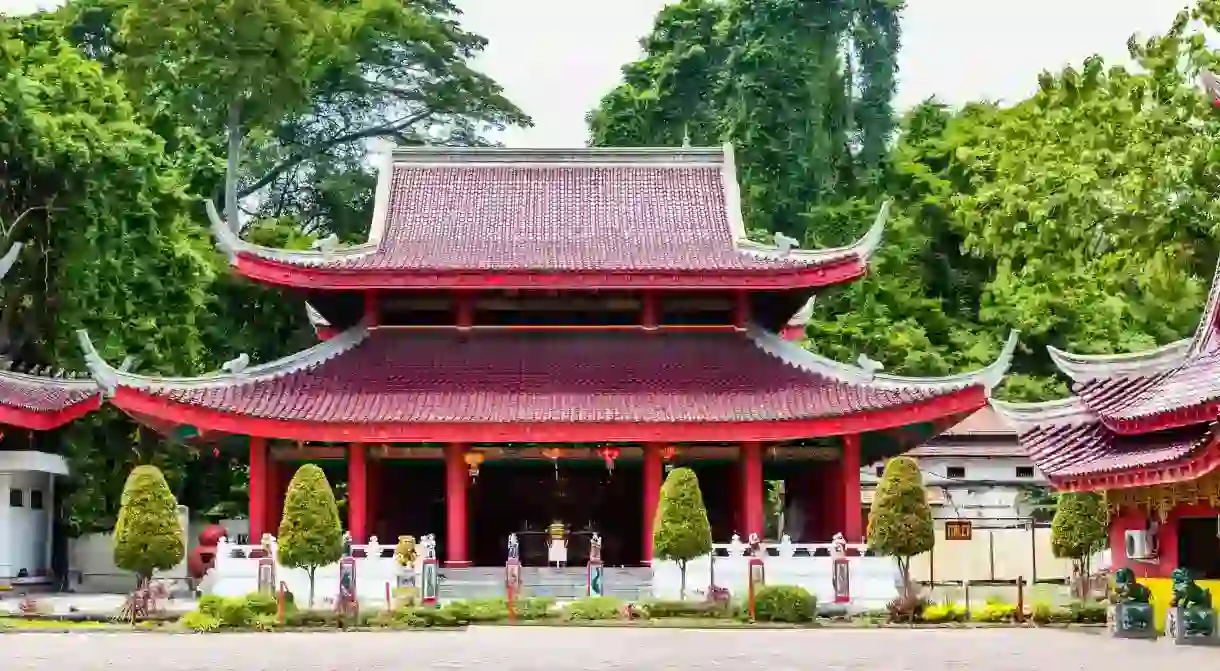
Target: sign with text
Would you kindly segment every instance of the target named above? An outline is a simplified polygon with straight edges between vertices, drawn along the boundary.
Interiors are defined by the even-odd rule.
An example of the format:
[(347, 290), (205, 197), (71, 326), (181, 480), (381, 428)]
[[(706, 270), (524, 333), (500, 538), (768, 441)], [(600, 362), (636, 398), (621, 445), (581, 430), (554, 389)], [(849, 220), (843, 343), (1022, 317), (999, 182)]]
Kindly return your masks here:
[(945, 540), (955, 540), (968, 541), (972, 539), (972, 523), (968, 520), (949, 520), (945, 522)]

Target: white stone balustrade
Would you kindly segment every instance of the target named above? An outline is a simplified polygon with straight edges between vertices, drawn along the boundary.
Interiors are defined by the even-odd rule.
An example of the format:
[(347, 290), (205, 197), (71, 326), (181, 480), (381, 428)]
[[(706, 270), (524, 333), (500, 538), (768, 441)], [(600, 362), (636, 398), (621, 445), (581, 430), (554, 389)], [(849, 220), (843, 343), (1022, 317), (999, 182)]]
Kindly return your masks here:
[[(229, 543), (227, 538), (222, 538), (218, 544), (214, 565), (202, 583), (202, 588), (205, 593), (223, 596), (241, 596), (258, 590), (258, 562), (266, 553), (261, 545), (241, 545)], [(396, 586), (399, 567), (393, 555), (394, 545), (381, 545), (374, 535), (368, 544), (355, 544), (351, 546), (352, 556), (356, 561), (357, 597), (362, 603), (384, 604), (387, 584), (391, 590)], [(321, 607), (335, 603), (339, 589), (339, 564), (336, 562), (318, 569), (315, 578), (314, 607)], [(299, 605), (305, 606), (309, 595), (309, 579), (305, 569), (293, 569), (282, 566), (277, 561), (275, 575), (277, 586), (281, 582), (285, 583)], [(273, 559), (278, 554), (278, 542), (271, 537), (268, 541)]]
[[(834, 600), (832, 543), (794, 543), (786, 536), (779, 544), (762, 545), (766, 584), (800, 586), (815, 594), (821, 603), (830, 602)], [(895, 561), (889, 557), (866, 556), (866, 546), (859, 544), (847, 544), (845, 558), (849, 564), (851, 604), (853, 610), (881, 609), (898, 595), (899, 576)], [(730, 542), (713, 544), (713, 554), (692, 560), (687, 565), (687, 598), (706, 592), (711, 583), (713, 560), (716, 587), (728, 588), (733, 598), (744, 598), (748, 588), (748, 545), (735, 535)], [(681, 574), (676, 562), (654, 560), (653, 594), (656, 599), (676, 599), (680, 597)]]

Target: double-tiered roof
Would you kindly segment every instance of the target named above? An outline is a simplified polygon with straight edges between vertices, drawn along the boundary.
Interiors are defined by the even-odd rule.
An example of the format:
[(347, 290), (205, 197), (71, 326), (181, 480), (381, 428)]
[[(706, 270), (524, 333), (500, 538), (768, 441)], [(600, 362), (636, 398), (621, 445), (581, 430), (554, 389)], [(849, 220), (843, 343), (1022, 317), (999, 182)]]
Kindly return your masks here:
[[(195, 378), (158, 378), (120, 371), (104, 361), (81, 333), (93, 375), (117, 406), (150, 425), (185, 424), (206, 431), (303, 440), (365, 442), (529, 442), (785, 440), (879, 430), (967, 415), (985, 404), (987, 391), (1001, 380), (1016, 343), (1014, 334), (995, 363), (977, 372), (938, 378), (913, 378), (881, 374), (877, 364), (846, 365), (814, 355), (762, 326), (549, 328), (388, 326), (367, 321), (342, 329), (311, 308), (310, 319), (327, 340), (302, 353), (259, 366), (228, 365), (229, 372)], [(509, 289), (799, 291), (806, 296), (816, 288), (859, 278), (880, 239), (885, 212), (855, 245), (805, 252), (780, 235), (772, 247), (745, 239), (731, 147), (719, 149), (624, 149), (536, 150), (419, 148), (395, 151), (381, 169), (371, 239), (356, 247), (290, 251), (259, 247), (242, 240), (210, 209), (217, 240), (238, 272), (251, 278), (314, 292)], [(791, 325), (809, 320), (807, 308), (792, 316)]]
[[(24, 373), (6, 369), (0, 371), (0, 424), (31, 430), (50, 430), (63, 425), (97, 408), (100, 404), (100, 389), (91, 379), (77, 379), (58, 376), (53, 376), (31, 372)], [(17, 260), (22, 247), (21, 243), (14, 243), (0, 261), (0, 281), (4, 278)]]
[(1220, 467), (1220, 447), (1216, 439), (1216, 422), (1220, 414), (1220, 269), (1218, 265), (1201, 321), (1191, 337), (1146, 351), (1112, 355), (1080, 355), (1049, 347), (1053, 363), (1073, 381), (1074, 397), (1045, 403), (1021, 404), (992, 401), (993, 406), (1013, 423), (1022, 442), (1039, 468), (1063, 490), (1095, 490), (1192, 481)]

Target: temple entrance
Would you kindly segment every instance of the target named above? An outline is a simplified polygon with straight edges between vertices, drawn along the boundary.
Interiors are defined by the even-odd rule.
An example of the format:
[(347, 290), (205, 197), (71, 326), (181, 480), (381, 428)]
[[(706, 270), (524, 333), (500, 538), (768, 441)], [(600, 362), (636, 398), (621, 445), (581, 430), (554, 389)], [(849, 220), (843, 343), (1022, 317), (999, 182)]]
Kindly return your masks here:
[(428, 533), (436, 534), (439, 556), (444, 557), (445, 542), (444, 463), (437, 461), (411, 460), (379, 461), (379, 483), (375, 499), (370, 506), (369, 534), (376, 535), (382, 544), (395, 544), (399, 535), (413, 535), (417, 539)]
[(587, 562), (589, 541), (594, 531), (603, 538), (603, 561), (608, 566), (638, 566), (642, 557), (642, 465), (638, 463), (618, 463), (610, 473), (602, 462), (560, 462), (558, 472), (551, 463), (527, 461), (486, 462), (469, 488), (471, 560), (477, 565), (502, 565), (506, 557), (506, 539), (510, 533), (518, 533), (522, 563), (527, 566), (547, 565), (547, 527), (554, 522), (562, 522), (568, 529), (568, 565), (581, 566)]

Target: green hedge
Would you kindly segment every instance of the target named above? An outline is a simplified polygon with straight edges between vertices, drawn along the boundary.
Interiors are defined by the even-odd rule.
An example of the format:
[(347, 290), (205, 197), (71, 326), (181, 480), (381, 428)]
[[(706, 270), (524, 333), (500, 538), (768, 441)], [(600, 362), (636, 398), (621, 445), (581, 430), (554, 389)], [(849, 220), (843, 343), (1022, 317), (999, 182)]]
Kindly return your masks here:
[(816, 613), (816, 597), (802, 587), (776, 585), (762, 587), (755, 595), (755, 616), (758, 621), (770, 622), (801, 623), (814, 621)]

